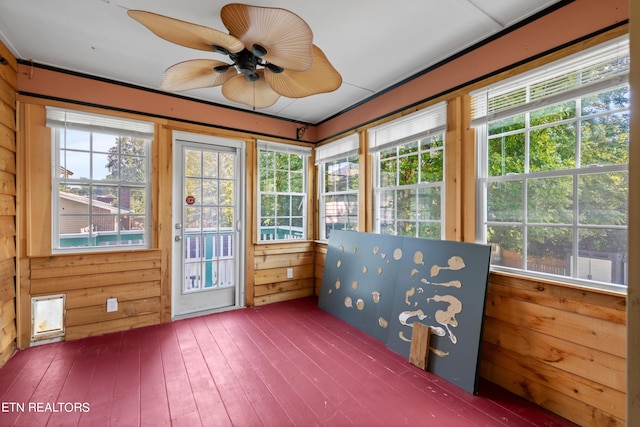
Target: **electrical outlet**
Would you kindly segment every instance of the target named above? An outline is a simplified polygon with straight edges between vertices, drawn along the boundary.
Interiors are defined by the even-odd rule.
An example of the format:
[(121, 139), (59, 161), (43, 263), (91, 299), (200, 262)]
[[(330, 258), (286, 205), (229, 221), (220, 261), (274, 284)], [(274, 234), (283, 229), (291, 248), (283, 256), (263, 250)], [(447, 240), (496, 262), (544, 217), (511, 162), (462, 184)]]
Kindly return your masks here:
[(114, 312), (118, 311), (118, 302), (117, 298), (108, 298), (107, 301), (107, 312)]
[(287, 268), (287, 278), (291, 279), (292, 277), (293, 279), (293, 269), (291, 268)]

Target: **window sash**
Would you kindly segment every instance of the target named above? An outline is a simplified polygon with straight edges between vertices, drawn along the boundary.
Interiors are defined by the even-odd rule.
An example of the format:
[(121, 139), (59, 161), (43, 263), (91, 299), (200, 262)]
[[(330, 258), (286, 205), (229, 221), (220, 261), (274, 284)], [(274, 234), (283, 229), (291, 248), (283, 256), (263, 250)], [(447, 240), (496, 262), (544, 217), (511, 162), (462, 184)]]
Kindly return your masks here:
[[(308, 159), (311, 154), (312, 148), (308, 147), (263, 141), (257, 141), (258, 155), (258, 166), (257, 170), (258, 182), (257, 220), (258, 237), (258, 241), (262, 243), (267, 242), (280, 242), (295, 239), (307, 239), (307, 225), (306, 221), (308, 209), (308, 195), (307, 191), (308, 183), (307, 173), (308, 167)], [(262, 175), (261, 162), (261, 153), (264, 152), (286, 154), (293, 154), (301, 157), (302, 163), (302, 192), (282, 191), (263, 191), (260, 179)], [(262, 202), (263, 196), (273, 196), (275, 199), (280, 198), (287, 198), (291, 201), (294, 197), (298, 197), (302, 199), (302, 204), (301, 215), (293, 215), (290, 205), (289, 215), (278, 215), (278, 208), (275, 204), (272, 211), (263, 216), (262, 212)], [(301, 220), (301, 237), (278, 238), (277, 230), (279, 219), (288, 220), (288, 235), (291, 236), (296, 227), (292, 224), (297, 220)], [(274, 234), (262, 234), (263, 227), (262, 223), (265, 218), (271, 218), (276, 221), (273, 225), (276, 229)], [(287, 169), (288, 179), (290, 178), (291, 170)], [(267, 236), (274, 236), (273, 240)]]
[[(418, 181), (414, 183), (401, 184), (397, 181), (399, 172), (399, 167), (396, 171), (396, 184), (381, 186), (381, 151), (374, 152), (374, 222), (375, 232), (380, 233), (383, 220), (381, 211), (383, 210), (382, 201), (382, 194), (387, 193), (392, 193), (396, 196), (401, 192), (406, 190), (411, 191), (416, 191), (416, 194), (423, 189), (435, 188), (440, 190), (440, 204), (439, 219), (420, 219), (420, 207), (418, 202), (416, 201), (415, 211), (411, 212), (410, 217), (406, 218), (397, 216), (397, 207), (394, 203), (395, 212), (392, 221), (396, 224), (399, 222), (412, 222), (416, 227), (416, 232), (414, 237), (419, 237), (419, 228), (420, 224), (439, 224), (440, 230), (440, 234), (439, 238), (444, 238), (444, 211), (445, 207), (444, 192), (445, 140), (444, 130), (440, 130), (440, 135), (442, 135), (442, 146), (425, 150), (422, 149), (423, 145), (420, 141), (436, 135), (435, 130), (428, 132), (431, 136), (424, 137), (421, 135), (409, 139), (405, 138), (393, 144), (385, 144), (384, 150), (395, 148), (397, 153), (384, 159), (386, 161), (393, 161), (400, 162), (410, 156), (417, 155), (418, 159), (422, 154), (427, 153), (442, 152), (442, 179), (439, 181), (421, 181), (418, 173)], [(397, 150), (401, 147), (409, 142), (417, 142), (417, 151), (409, 153), (402, 153)]]
[[(494, 270), (514, 271), (533, 277), (549, 277), (549, 273), (535, 270), (539, 256), (528, 254), (528, 233), (541, 227), (559, 230), (563, 229), (571, 231), (571, 255), (567, 262), (569, 266), (563, 275), (556, 276), (562, 281), (595, 288), (618, 292), (625, 289), (625, 284), (600, 282), (595, 279), (584, 279), (579, 264), (584, 252), (596, 253), (581, 246), (581, 233), (590, 230), (607, 230), (612, 233), (625, 232), (628, 228), (628, 224), (581, 223), (578, 209), (580, 201), (580, 191), (590, 187), (579, 186), (583, 177), (611, 174), (628, 173), (628, 163), (616, 163), (601, 165), (581, 165), (579, 154), (583, 143), (581, 131), (582, 123), (598, 117), (628, 112), (628, 108), (614, 108), (591, 115), (581, 115), (579, 107), (574, 118), (537, 126), (530, 125), (529, 113), (558, 103), (576, 101), (576, 106), (580, 106), (579, 100), (587, 96), (603, 93), (626, 86), (628, 68), (623, 74), (604, 79), (584, 87), (578, 86), (540, 101), (525, 103), (480, 119), (475, 122), (478, 141), (478, 191), (480, 195), (478, 199), (478, 239), (482, 242), (488, 241), (488, 227), (515, 227), (522, 233), (521, 252), (523, 267), (519, 268), (496, 264), (491, 265)], [(575, 166), (555, 170), (529, 171), (530, 144), (529, 136), (532, 131), (549, 126), (556, 126), (563, 123), (569, 124), (576, 129), (576, 141)], [(496, 135), (488, 136), (489, 125), (517, 114), (524, 114), (526, 127), (502, 134), (523, 133), (525, 144), (525, 171), (489, 177), (489, 143)], [(572, 217), (563, 221), (549, 223), (536, 221), (536, 206), (529, 206), (528, 191), (533, 182), (550, 178), (569, 179), (573, 181), (573, 191), (571, 195)], [(503, 183), (521, 183), (522, 199), (516, 209), (519, 213), (508, 212), (507, 219), (499, 217), (506, 212), (489, 211), (490, 206), (489, 193), (491, 187)], [(618, 267), (612, 267), (611, 275), (619, 275)], [(611, 257), (619, 253), (612, 248), (608, 253)], [(629, 65), (622, 60), (623, 69)], [(498, 218), (490, 219), (492, 214), (497, 214)]]
[[(326, 177), (325, 164), (342, 160), (346, 162), (358, 154), (357, 150), (354, 152), (351, 150), (339, 157), (331, 156), (318, 164), (318, 181), (319, 203), (319, 208), (320, 240), (327, 240), (328, 238), (326, 231), (327, 221), (327, 203), (326, 199), (335, 196), (355, 196), (356, 204), (355, 217), (356, 227), (359, 219), (359, 212), (357, 205), (359, 198), (359, 189), (351, 189), (335, 191), (326, 188)], [(360, 169), (358, 166), (358, 175), (357, 179), (359, 180)], [(347, 219), (351, 217), (351, 215), (347, 215)]]
[[(71, 177), (63, 170), (60, 155), (63, 139), (66, 133), (65, 128), (53, 127), (52, 132), (52, 148), (53, 152), (52, 177), (53, 188), (52, 195), (52, 249), (54, 253), (85, 252), (95, 252), (107, 250), (140, 249), (147, 249), (150, 244), (150, 170), (151, 144), (149, 139), (145, 139), (145, 156), (136, 156), (146, 163), (144, 181), (109, 180), (93, 179), (84, 177), (75, 179)], [(97, 213), (93, 211), (102, 203), (92, 197), (88, 202), (86, 212), (78, 213), (60, 214), (60, 185), (75, 185), (92, 188), (97, 187), (112, 187), (118, 198), (118, 205), (114, 207), (108, 212)], [(61, 239), (60, 220), (67, 217), (72, 222), (74, 217), (95, 226), (95, 221), (105, 223), (114, 224), (114, 230), (98, 232), (91, 227), (86, 226), (86, 236), (75, 236), (86, 240), (87, 245), (69, 246), (62, 246)], [(144, 191), (144, 213), (124, 212), (120, 203), (120, 199), (123, 189)], [(118, 225), (125, 217), (130, 220), (138, 218), (143, 221), (144, 229), (123, 229)], [(103, 134), (102, 128), (85, 128), (80, 130), (88, 133), (90, 140), (96, 134)], [(107, 135), (141, 138), (132, 134), (125, 135), (112, 132)], [(133, 234), (142, 234), (142, 238), (133, 240), (126, 238)], [(92, 153), (105, 154), (93, 150), (91, 146), (86, 150), (81, 150), (91, 155)], [(93, 244), (100, 239), (103, 244)], [(81, 233), (80, 229), (76, 232)]]

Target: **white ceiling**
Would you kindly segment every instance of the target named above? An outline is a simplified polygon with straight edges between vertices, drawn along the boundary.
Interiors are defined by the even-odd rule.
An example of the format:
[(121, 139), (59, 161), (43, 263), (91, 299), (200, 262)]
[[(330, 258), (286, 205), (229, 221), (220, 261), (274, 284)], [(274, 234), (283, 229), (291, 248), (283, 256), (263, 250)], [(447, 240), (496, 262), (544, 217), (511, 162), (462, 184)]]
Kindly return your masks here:
[[(301, 99), (282, 98), (273, 106), (259, 111), (267, 114), (310, 123), (317, 123), (340, 112), (482, 40), (558, 2), (554, 0), (326, 0), (309, 1), (289, 0), (251, 0), (251, 5), (284, 8), (294, 12), (307, 21), (314, 33), (314, 41), (342, 76), (343, 82), (338, 90)], [(171, 65), (185, 60), (202, 58), (227, 59), (218, 55), (175, 45), (159, 38), (126, 14), (127, 9), (145, 10), (226, 31), (219, 17), (221, 7), (229, 2), (206, 0), (0, 0), (0, 39), (18, 59), (158, 90), (165, 69)], [(180, 92), (184, 96), (239, 108), (249, 108), (239, 104), (231, 103), (222, 96), (220, 87)]]

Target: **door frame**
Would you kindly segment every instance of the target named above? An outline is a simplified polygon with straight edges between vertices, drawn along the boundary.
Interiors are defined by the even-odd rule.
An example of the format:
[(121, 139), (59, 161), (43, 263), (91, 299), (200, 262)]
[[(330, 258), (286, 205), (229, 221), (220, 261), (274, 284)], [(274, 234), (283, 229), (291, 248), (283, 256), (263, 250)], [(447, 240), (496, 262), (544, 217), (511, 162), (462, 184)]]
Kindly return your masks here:
[[(247, 213), (246, 192), (246, 141), (237, 139), (173, 130), (172, 135), (172, 190), (171, 225), (171, 249), (170, 254), (171, 276), (170, 294), (171, 300), (171, 320), (178, 320), (182, 318), (195, 317), (213, 313), (238, 309), (246, 306), (246, 298), (245, 294), (246, 284), (246, 250), (245, 246)], [(237, 165), (238, 213), (235, 228), (238, 233), (238, 240), (236, 244), (236, 254), (237, 263), (236, 270), (237, 284), (235, 288), (235, 305), (198, 311), (192, 313), (180, 314), (175, 314), (175, 286), (182, 287), (183, 265), (183, 241), (176, 241), (175, 237), (182, 234), (182, 229), (178, 235), (176, 227), (177, 217), (182, 219), (182, 180), (184, 175), (182, 157), (182, 143), (202, 146), (203, 148), (217, 146), (235, 148), (237, 157)]]

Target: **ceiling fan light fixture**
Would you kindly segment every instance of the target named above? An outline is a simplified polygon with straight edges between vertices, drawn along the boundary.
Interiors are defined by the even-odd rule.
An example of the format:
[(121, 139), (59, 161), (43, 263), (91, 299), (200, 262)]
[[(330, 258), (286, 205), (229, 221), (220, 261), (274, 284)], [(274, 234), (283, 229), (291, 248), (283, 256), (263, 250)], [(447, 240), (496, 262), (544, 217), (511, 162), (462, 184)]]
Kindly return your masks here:
[(215, 45), (211, 45), (212, 50), (216, 53), (217, 53), (228, 56), (231, 52), (227, 49), (221, 46)]
[(253, 44), (251, 50), (252, 53), (257, 57), (261, 57), (267, 54), (268, 52), (266, 48), (258, 44)]
[(246, 79), (251, 82), (254, 82), (258, 80), (259, 78), (259, 74), (254, 72), (254, 73), (246, 75)]
[(227, 72), (231, 66), (232, 65), (221, 65), (219, 66), (213, 67), (213, 71), (221, 74)]
[(284, 70), (285, 69), (274, 64), (268, 63), (264, 65), (268, 70), (275, 74), (279, 74), (283, 72)]
[(255, 74), (256, 69), (255, 65), (254, 65), (250, 63), (238, 63), (237, 66), (238, 71), (243, 74), (248, 76), (251, 75)]

